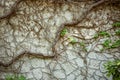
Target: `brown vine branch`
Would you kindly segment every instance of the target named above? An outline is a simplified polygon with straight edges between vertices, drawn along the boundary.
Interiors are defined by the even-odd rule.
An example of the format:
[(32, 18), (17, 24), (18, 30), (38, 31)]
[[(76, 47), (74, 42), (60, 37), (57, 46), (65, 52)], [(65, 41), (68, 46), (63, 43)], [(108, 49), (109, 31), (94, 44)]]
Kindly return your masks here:
[(78, 24), (84, 20), (91, 10), (95, 9), (94, 8), (99, 6), (103, 4), (107, 1), (110, 1), (108, 0), (101, 0), (95, 3), (90, 6), (89, 7), (84, 13), (83, 11), (83, 15), (78, 19), (80, 20), (73, 21), (69, 23), (65, 23), (60, 26), (56, 34), (56, 38), (53, 45), (52, 50), (55, 52), (53, 53), (57, 53), (57, 49), (56, 48), (57, 42), (58, 42), (60, 38), (60, 34), (61, 32), (65, 27), (66, 26), (74, 26)]
[[(0, 19), (8, 18), (9, 17), (15, 12), (17, 7), (22, 1), (27, 1), (25, 0), (17, 0), (10, 9), (10, 11), (1, 16), (0, 15)], [(98, 6), (103, 3), (107, 1), (110, 1), (108, 0), (101, 0), (99, 1), (98, 1), (94, 4), (90, 6), (92, 7), (88, 8), (91, 10), (93, 8)], [(78, 24), (80, 21), (75, 21), (70, 24), (69, 22), (69, 25), (67, 23), (68, 27), (70, 25), (73, 24), (71, 25), (75, 24), (73, 25)], [(115, 1), (109, 0), (113, 3), (120, 1), (118, 0), (113, 0)], [(85, 2), (89, 0), (80, 0), (77, 2), (83, 2), (84, 1)], [(56, 4), (58, 2), (59, 4), (60, 1), (53, 0)], [(73, 1), (67, 1), (70, 2), (75, 2)], [(62, 2), (63, 2), (63, 1), (62, 0)], [(89, 10), (88, 10), (88, 11), (89, 11)], [(78, 23), (77, 23), (77, 22), (78, 22)]]
[(25, 51), (26, 52), (23, 52), (17, 56), (7, 63), (0, 62), (0, 66), (7, 67), (9, 67), (10, 66), (21, 58), (23, 58), (25, 56), (30, 56), (42, 59), (46, 59), (44, 60), (49, 59), (54, 59), (55, 56), (54, 55), (52, 56), (44, 55), (41, 53), (37, 54), (39, 53), (35, 54), (37, 53), (33, 53)]
[[(101, 0), (95, 3), (90, 6), (89, 6), (88, 10), (86, 10), (83, 14), (81, 18), (79, 18), (79, 20), (74, 21), (70, 23), (65, 23), (61, 25), (56, 34), (56, 38), (53, 45), (52, 50), (54, 53), (57, 53), (56, 46), (57, 43), (60, 38), (60, 33), (63, 29), (65, 26), (71, 26), (76, 25), (85, 19), (88, 13), (94, 8), (99, 6), (103, 4), (107, 1), (110, 1), (108, 0)], [(9, 67), (10, 66), (15, 62), (24, 56), (32, 56), (37, 57), (43, 59), (53, 59), (57, 57), (59, 55), (57, 54), (56, 54), (52, 56), (46, 56), (42, 54), (38, 54), (29, 52), (26, 52), (26, 51), (22, 53), (17, 56), (10, 61), (11, 62), (6, 63), (0, 62), (0, 66), (5, 67)], [(0, 16), (0, 19), (8, 18), (9, 16), (13, 14), (16, 10), (17, 5), (22, 1), (26, 1), (24, 0), (17, 0), (19, 1), (15, 2), (15, 4), (11, 7), (10, 12), (9, 12), (6, 14), (2, 16)]]

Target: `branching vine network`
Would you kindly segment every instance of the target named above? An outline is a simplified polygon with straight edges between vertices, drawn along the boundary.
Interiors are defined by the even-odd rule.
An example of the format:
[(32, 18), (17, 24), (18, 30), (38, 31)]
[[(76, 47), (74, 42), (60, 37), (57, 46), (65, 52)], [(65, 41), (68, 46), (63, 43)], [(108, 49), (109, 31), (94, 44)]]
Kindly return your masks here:
[[(45, 59), (54, 59), (58, 57), (59, 55), (56, 48), (58, 40), (61, 38), (60, 34), (61, 32), (65, 27), (66, 26), (70, 27), (68, 26), (74, 26), (78, 24), (83, 21), (90, 12), (94, 9), (105, 4), (106, 3), (113, 3), (117, 0), (110, 0), (112, 1), (108, 0), (96, 0), (96, 2), (90, 5), (88, 9), (84, 12), (83, 11), (82, 17), (76, 20), (69, 23), (65, 23), (60, 26), (56, 34), (56, 37), (54, 43), (52, 47), (52, 52), (53, 50), (54, 55), (48, 55), (48, 56), (41, 54), (37, 54), (27, 51), (22, 52), (22, 53), (15, 57), (10, 61), (7, 63), (0, 62), (0, 66), (4, 67), (8, 67), (12, 65), (14, 64), (12, 63), (14, 63), (21, 58), (25, 56), (33, 56), (43, 59), (47, 60)], [(0, 16), (0, 20), (10, 18), (15, 12), (16, 14), (17, 8), (17, 6), (22, 2), (27, 1), (25, 0), (17, 0), (12, 6), (9, 11), (10, 12), (5, 13), (4, 15)], [(68, 2), (70, 1), (63, 1), (62, 3), (66, 2), (70, 3), (73, 2), (74, 4), (74, 1)], [(56, 2), (58, 1), (54, 0), (53, 3), (60, 3), (60, 1)], [(83, 0), (76, 2), (77, 3), (82, 1), (86, 1), (87, 0)]]

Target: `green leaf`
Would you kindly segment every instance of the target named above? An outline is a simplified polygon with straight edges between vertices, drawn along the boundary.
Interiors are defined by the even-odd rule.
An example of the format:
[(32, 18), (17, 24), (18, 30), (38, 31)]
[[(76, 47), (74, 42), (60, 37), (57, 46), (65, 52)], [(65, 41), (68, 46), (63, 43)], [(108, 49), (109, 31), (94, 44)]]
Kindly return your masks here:
[(80, 46), (84, 46), (85, 48), (85, 43), (84, 42), (80, 42)]
[(99, 34), (101, 36), (105, 36), (110, 37), (110, 34), (105, 31), (100, 31)]
[(19, 78), (19, 80), (26, 80), (26, 79), (22, 74)]
[(117, 34), (115, 35), (120, 35), (120, 29), (115, 32)]
[(25, 77), (22, 75), (7, 75), (5, 78), (5, 80), (27, 80), (26, 77)]
[(13, 80), (13, 76), (7, 75), (6, 77), (5, 75), (5, 80)]
[(94, 37), (94, 39), (97, 39), (99, 36), (99, 34), (95, 34)]
[(111, 25), (115, 27), (120, 27), (120, 22), (116, 22)]
[(83, 50), (87, 52), (87, 50), (85, 46), (85, 43), (83, 42), (81, 42), (79, 43)]
[(77, 42), (77, 40), (75, 38), (71, 37), (69, 37), (70, 42), (73, 44)]
[(120, 47), (120, 40), (115, 41), (112, 45), (111, 48), (115, 48)]
[(63, 36), (69, 31), (65, 28), (61, 31), (60, 35)]
[(105, 40), (105, 42), (103, 44), (104, 47), (109, 48), (110, 48), (110, 46), (111, 40)]
[(117, 64), (119, 67), (120, 63), (120, 62), (118, 62)]
[(112, 75), (113, 76), (113, 80), (120, 80), (120, 71), (119, 73), (120, 65), (120, 60), (117, 59), (113, 61), (108, 61), (104, 64), (104, 68), (105, 68), (107, 72), (107, 76), (110, 77)]

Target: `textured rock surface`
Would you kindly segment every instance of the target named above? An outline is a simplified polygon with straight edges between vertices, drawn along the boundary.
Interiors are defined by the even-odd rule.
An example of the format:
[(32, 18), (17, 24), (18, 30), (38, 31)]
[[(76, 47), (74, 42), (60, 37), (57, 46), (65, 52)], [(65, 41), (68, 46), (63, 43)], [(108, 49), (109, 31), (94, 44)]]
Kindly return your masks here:
[[(68, 33), (63, 37), (59, 40), (56, 47), (59, 53), (59, 56), (56, 61), (56, 59), (45, 60), (33, 57), (24, 57), (19, 60), (13, 64), (10, 68), (10, 70), (18, 69), (19, 73), (25, 75), (28, 79), (33, 80), (108, 80), (108, 79), (105, 74), (105, 69), (104, 71), (103, 64), (108, 60), (113, 60), (116, 58), (120, 58), (120, 54), (119, 49), (109, 50), (108, 50), (101, 52), (101, 49), (104, 47), (101, 45), (107, 38), (99, 38), (95, 40), (94, 36), (97, 32), (102, 30), (106, 30), (111, 33), (114, 31), (110, 29), (112, 24), (115, 17), (119, 16), (120, 12), (119, 9), (112, 7), (108, 6), (102, 7), (102, 6), (95, 10), (94, 10), (88, 14), (87, 18), (76, 26), (66, 27), (68, 31)], [(14, 57), (18, 55), (22, 52), (27, 51), (39, 54), (49, 55), (53, 55), (52, 49), (52, 45), (53, 45), (56, 37), (55, 37), (58, 30), (61, 25), (66, 22), (71, 22), (77, 19), (81, 18), (82, 14), (86, 9), (86, 4), (89, 5), (89, 4), (85, 2), (75, 3), (60, 3), (55, 4), (51, 2), (47, 2), (38, 0), (32, 1), (27, 0), (23, 2), (18, 5), (18, 10), (16, 14), (17, 15), (12, 16), (9, 20), (5, 19), (0, 20), (0, 61), (4, 62), (4, 63), (8, 62)], [(14, 0), (6, 0), (9, 1), (4, 4), (7, 6), (4, 10), (1, 6), (0, 8), (0, 15), (4, 14), (9, 6), (11, 6), (14, 2)], [(7, 70), (7, 72), (0, 72), (0, 77), (4, 77), (4, 75), (10, 74), (14, 74), (15, 72)], [(75, 38), (78, 43), (72, 44), (71, 44), (69, 39), (70, 37)], [(112, 35), (110, 37), (111, 40), (119, 39), (120, 38)], [(84, 42), (85, 46), (84, 47), (79, 45), (80, 42)], [(3, 4), (5, 0), (2, 0), (0, 3)], [(0, 67), (0, 70), (3, 70), (5, 68)], [(117, 16), (113, 16), (116, 15), (117, 13)]]

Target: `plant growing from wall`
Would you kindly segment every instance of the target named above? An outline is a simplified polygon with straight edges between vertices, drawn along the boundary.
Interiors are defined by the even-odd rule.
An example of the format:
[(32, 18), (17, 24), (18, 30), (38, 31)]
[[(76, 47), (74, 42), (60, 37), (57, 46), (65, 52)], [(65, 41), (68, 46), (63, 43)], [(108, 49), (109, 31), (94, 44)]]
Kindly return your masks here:
[(107, 76), (109, 77), (112, 76), (113, 78), (113, 80), (120, 80), (120, 58), (119, 60), (109, 61), (108, 61), (104, 64), (104, 68), (105, 68), (107, 72)]
[(94, 35), (94, 37), (96, 40), (99, 36), (104, 37), (110, 37), (110, 34), (108, 32), (104, 31), (100, 31), (100, 32)]
[(111, 25), (115, 27), (120, 27), (120, 22), (116, 22)]
[[(99, 36), (106, 36), (109, 37), (109, 34), (107, 32), (104, 31), (102, 31), (98, 34)], [(18, 6), (13, 7), (13, 9), (11, 9), (10, 13), (8, 14), (8, 16), (7, 15), (1, 17), (1, 19), (4, 18), (8, 17), (9, 15), (12, 14), (14, 11), (18, 11), (14, 9), (14, 8)], [(90, 10), (92, 10), (92, 7), (97, 7), (95, 5), (98, 5), (99, 3), (102, 3), (107, 0), (102, 0), (98, 3), (91, 6), (90, 6), (91, 9), (88, 9), (88, 11), (87, 12), (89, 12)], [(67, 29), (63, 29), (63, 31), (61, 32), (61, 36), (64, 36), (67, 33)], [(109, 45), (109, 41), (106, 41), (105, 43), (104, 46), (107, 46), (108, 45), (108, 46), (111, 46)], [(84, 50), (86, 50), (86, 48), (85, 48), (85, 44), (83, 43), (80, 44), (83, 47)], [(71, 43), (76, 43), (76, 40), (73, 39), (71, 40)], [(75, 23), (79, 23), (83, 18), (80, 18), (81, 20), (78, 20), (78, 21), (74, 22), (74, 25)], [(20, 1), (24, 1), (24, 0), (18, 0), (17, 3), (15, 5), (18, 5), (18, 3), (20, 3)], [(14, 80), (15, 77), (6, 78), (9, 80), (10, 79)], [(24, 78), (21, 79), (21, 78), (19, 78), (19, 76), (17, 77), (17, 80), (19, 80), (20, 79), (20, 80), (24, 80)], [(119, 44), (119, 41), (116, 41), (116, 43), (115, 43), (116, 46), (116, 43)], [(70, 25), (66, 23), (66, 24), (63, 25)], [(13, 59), (15, 63), (15, 59)], [(118, 25), (115, 25), (115, 26), (118, 26)], [(53, 59), (54, 57), (52, 57)], [(58, 39), (56, 38), (56, 39)], [(85, 13), (86, 14), (86, 13)], [(86, 15), (85, 15), (86, 16)], [(55, 40), (56, 41), (56, 40)], [(4, 65), (3, 65), (4, 66)]]
[(7, 75), (5, 78), (5, 80), (27, 80), (26, 77), (25, 77), (22, 75)]
[(87, 50), (84, 42), (80, 42), (79, 44), (82, 48), (84, 52), (85, 50), (87, 53)]
[(112, 47), (110, 46), (111, 40), (108, 40), (108, 39), (104, 41), (103, 46), (103, 47), (108, 48)]
[(111, 48), (115, 48), (120, 47), (120, 40), (116, 40), (113, 44), (112, 42)]
[(60, 35), (63, 36), (68, 33), (68, 31), (65, 27), (61, 32)]
[[(106, 49), (111, 49), (120, 47), (120, 39), (117, 40), (113, 42), (109, 39), (106, 40), (102, 43), (103, 47), (104, 48), (100, 50), (102, 51)], [(109, 36), (114, 34), (112, 32), (111, 34), (106, 31), (100, 31), (100, 32), (94, 35), (94, 39), (97, 39), (99, 37), (111, 37)], [(113, 23), (112, 26), (117, 28), (120, 27), (120, 22), (115, 22), (117, 23)], [(118, 37), (120, 34), (120, 29), (119, 29), (115, 31), (115, 35), (113, 36), (117, 35)]]
[(73, 37), (69, 37), (69, 39), (70, 43), (74, 44), (78, 41)]
[(110, 34), (108, 32), (104, 31), (101, 31), (97, 34), (100, 36), (104, 36), (102, 37), (107, 36), (105, 37), (110, 37)]
[(115, 32), (117, 34), (115, 35), (120, 35), (120, 29)]
[(99, 36), (99, 34), (95, 34), (94, 37), (94, 39), (97, 39)]
[(105, 40), (103, 44), (102, 44), (105, 49), (111, 49), (115, 48), (120, 47), (120, 40), (117, 40), (113, 42), (112, 41), (107, 39), (108, 40)]

